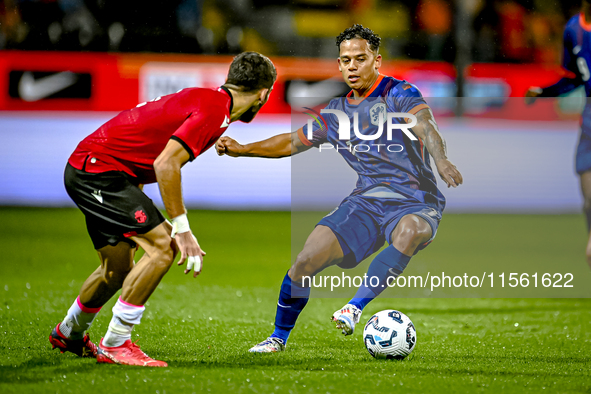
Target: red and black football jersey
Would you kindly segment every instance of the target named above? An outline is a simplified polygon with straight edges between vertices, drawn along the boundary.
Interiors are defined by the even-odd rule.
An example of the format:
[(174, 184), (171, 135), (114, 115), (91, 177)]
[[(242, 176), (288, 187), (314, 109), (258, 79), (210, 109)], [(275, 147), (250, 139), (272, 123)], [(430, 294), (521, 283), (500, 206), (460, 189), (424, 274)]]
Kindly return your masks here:
[(232, 108), (232, 97), (226, 89), (222, 87), (217, 89), (193, 88), (184, 89), (177, 93), (160, 97), (149, 102), (139, 104), (137, 107), (122, 112), (81, 141), (69, 159), (69, 163), (77, 169), (92, 173), (99, 173), (109, 171), (122, 171), (137, 178), (138, 183), (145, 184), (157, 182), (153, 164), (171, 138), (182, 144), (189, 153), (191, 161), (211, 147), (228, 127)]

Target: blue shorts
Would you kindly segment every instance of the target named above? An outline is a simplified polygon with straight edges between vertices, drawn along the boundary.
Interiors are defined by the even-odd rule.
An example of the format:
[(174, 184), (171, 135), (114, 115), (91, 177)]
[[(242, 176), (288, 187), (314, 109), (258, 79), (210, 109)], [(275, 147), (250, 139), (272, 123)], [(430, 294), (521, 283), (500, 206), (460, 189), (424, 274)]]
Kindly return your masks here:
[(360, 195), (350, 195), (337, 208), (322, 219), (317, 225), (323, 225), (329, 227), (336, 236), (343, 251), (344, 257), (343, 262), (338, 265), (342, 268), (352, 268), (356, 266), (366, 258), (380, 249), (386, 241), (390, 243), (390, 235), (402, 217), (409, 214), (417, 215), (427, 221), (432, 231), (432, 236), (428, 241), (418, 247), (415, 253), (424, 248), (434, 239), (442, 215), (441, 211), (429, 205), (414, 200), (387, 198), (377, 198)]
[(583, 173), (591, 170), (591, 136), (587, 135), (587, 133), (582, 132), (580, 136), (579, 142), (577, 147), (576, 156), (576, 171), (579, 175)]

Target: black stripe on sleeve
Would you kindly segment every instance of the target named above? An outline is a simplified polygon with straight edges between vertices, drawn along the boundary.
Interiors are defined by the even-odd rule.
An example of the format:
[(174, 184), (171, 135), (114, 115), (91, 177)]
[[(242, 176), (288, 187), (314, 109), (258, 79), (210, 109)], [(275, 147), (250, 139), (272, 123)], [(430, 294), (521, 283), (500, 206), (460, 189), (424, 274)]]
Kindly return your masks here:
[(193, 152), (185, 142), (177, 136), (173, 135), (172, 137), (171, 135), (171, 139), (176, 141), (180, 143), (185, 149), (189, 154), (190, 158), (189, 161), (193, 161), (195, 158)]

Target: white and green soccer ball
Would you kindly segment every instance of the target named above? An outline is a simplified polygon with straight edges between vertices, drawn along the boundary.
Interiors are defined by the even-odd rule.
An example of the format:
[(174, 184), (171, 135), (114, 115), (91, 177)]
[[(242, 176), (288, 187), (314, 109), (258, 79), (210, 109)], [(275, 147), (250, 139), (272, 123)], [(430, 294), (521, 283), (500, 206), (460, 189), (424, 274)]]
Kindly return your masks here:
[(373, 315), (366, 324), (363, 333), (364, 343), (369, 353), (374, 357), (380, 359), (403, 359), (409, 355), (414, 349), (416, 345), (417, 337), (415, 328), (411, 320), (404, 313), (394, 310), (383, 310)]

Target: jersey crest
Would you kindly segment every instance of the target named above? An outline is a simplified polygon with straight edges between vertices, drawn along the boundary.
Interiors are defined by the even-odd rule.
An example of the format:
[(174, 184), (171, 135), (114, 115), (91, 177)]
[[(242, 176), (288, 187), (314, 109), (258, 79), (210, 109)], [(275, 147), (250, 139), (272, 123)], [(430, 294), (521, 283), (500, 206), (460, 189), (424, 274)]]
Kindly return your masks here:
[(370, 121), (372, 125), (377, 126), (379, 125), (379, 119), (381, 113), (382, 115), (382, 120), (386, 122), (386, 114), (387, 108), (385, 104), (383, 103), (375, 103), (371, 108), (369, 112), (370, 114)]

